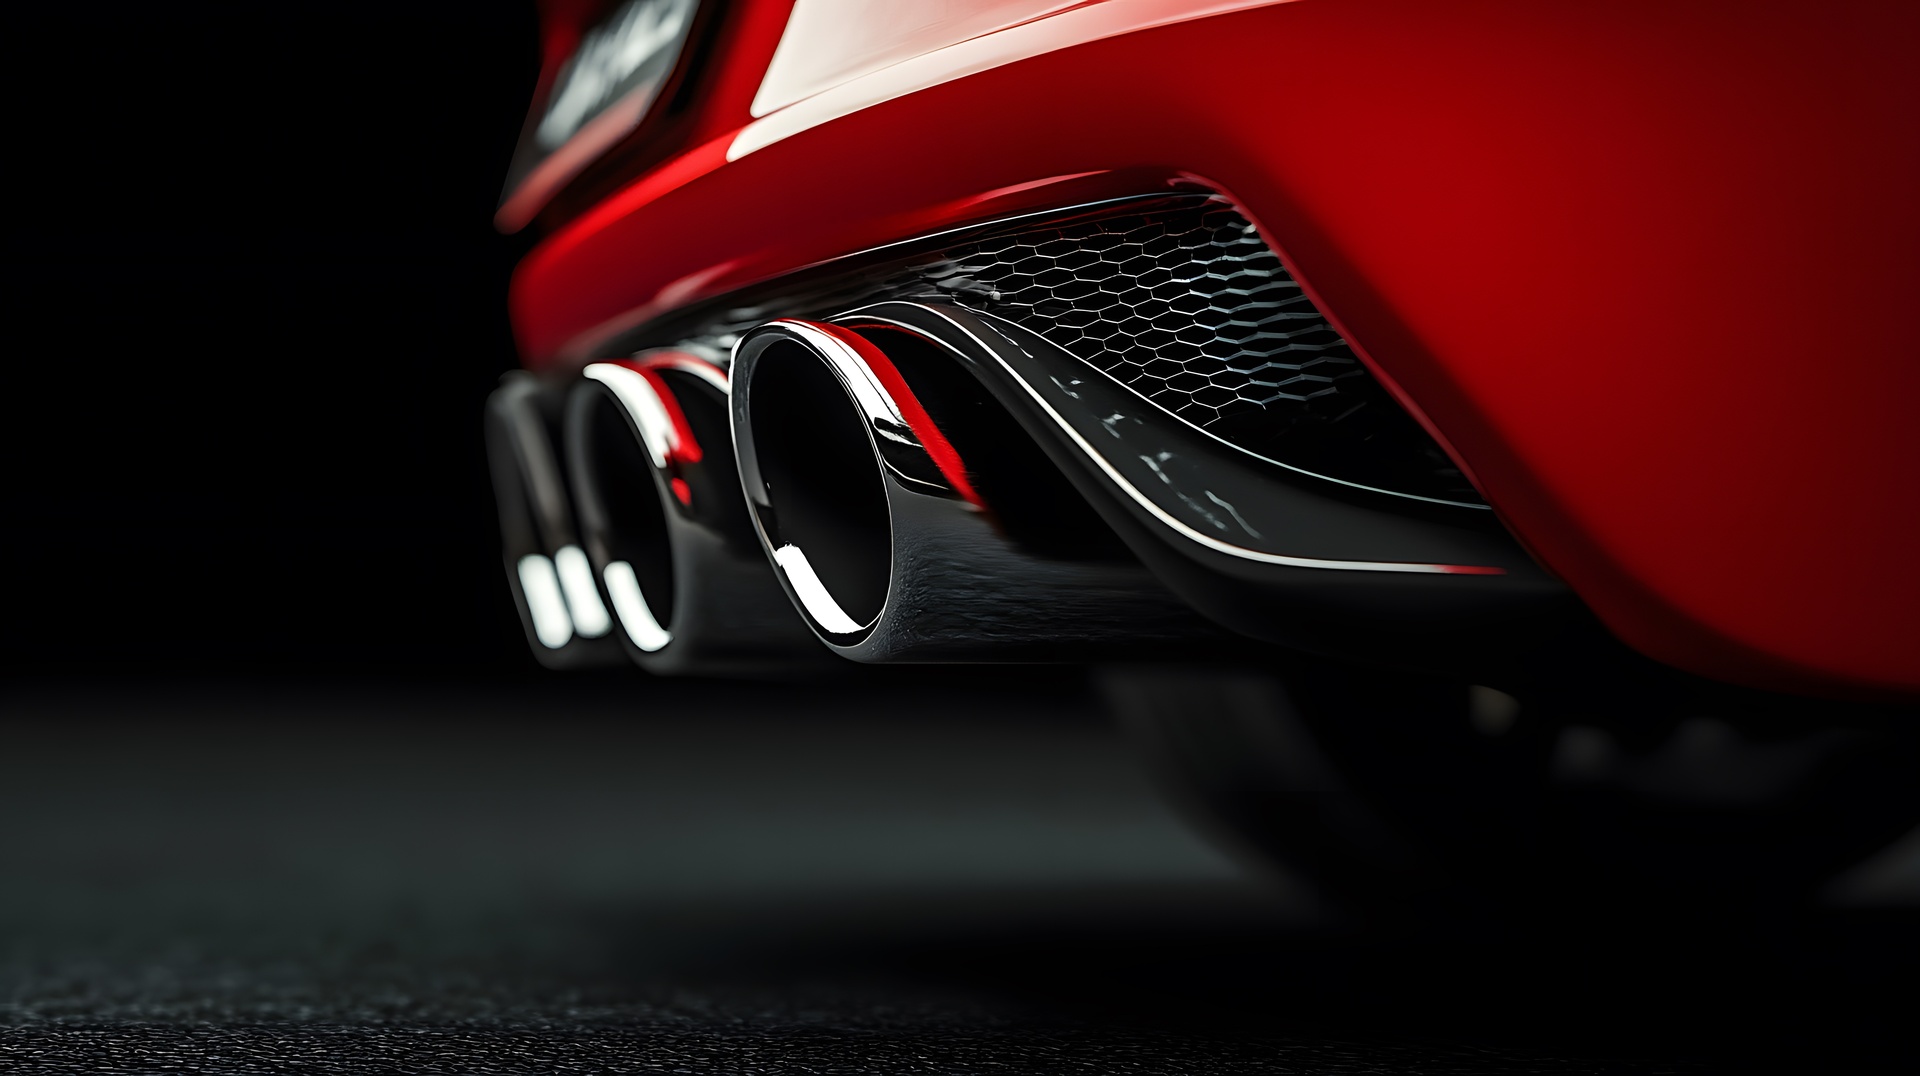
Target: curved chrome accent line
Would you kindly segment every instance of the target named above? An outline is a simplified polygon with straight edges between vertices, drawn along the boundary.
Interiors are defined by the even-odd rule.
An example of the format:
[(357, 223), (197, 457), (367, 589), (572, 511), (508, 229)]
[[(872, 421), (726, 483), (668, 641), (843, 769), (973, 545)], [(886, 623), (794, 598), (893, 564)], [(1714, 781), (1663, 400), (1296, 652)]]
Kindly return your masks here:
[[(1168, 418), (1236, 453), (1303, 477), (1364, 492), (1452, 508), (1491, 512), (1491, 505), (1426, 496), (1373, 486), (1328, 475), (1279, 460), (1234, 443), (1174, 412), (1155, 400), (1124, 384), (1108, 372), (1075, 356), (1076, 361), (1089, 372), (1111, 382), (1116, 388), (1129, 394)], [(1020, 327), (1008, 319), (960, 304), (955, 304), (983, 321)]]
[[(902, 367), (879, 346), (838, 326), (781, 319), (745, 333), (734, 351), (731, 421), (740, 475), (755, 530), (789, 597), (821, 640), (839, 654), (864, 662), (1043, 661), (1122, 654), (1130, 644), (1163, 653), (1197, 641), (1215, 650), (1225, 637), (1171, 596), (1140, 564), (1094, 544), (1039, 554), (1001, 526), (990, 485), (976, 489), (969, 477), (994, 478), (960, 462), (967, 450), (936, 425)], [(999, 478), (1014, 483), (1052, 480), (1068, 498), (1079, 498), (1017, 427), (1009, 427), (1026, 448), (1011, 447), (1022, 465)], [(820, 448), (794, 430), (821, 429), (839, 421), (859, 428)], [(781, 394), (756, 412), (755, 390), (779, 377)]]
[[(568, 400), (566, 439), (586, 552), (618, 620), (628, 657), (653, 672), (667, 674), (781, 671), (819, 663), (823, 656), (787, 603), (757, 547), (739, 495), (726, 419), (727, 375), (698, 356), (662, 350), (621, 361), (590, 364)], [(649, 498), (651, 505), (634, 505), (635, 497)]]
[[(1168, 410), (1157, 402), (1134, 392), (1147, 404), (1197, 433), (1217, 442), (1223, 447), (1301, 476), (1365, 492), (1447, 507), (1477, 511), (1491, 511), (1491, 505), (1432, 497), (1381, 488), (1327, 475), (1278, 460), (1225, 440), (1215, 433)], [(1122, 389), (1133, 393), (1104, 370), (1085, 364), (1094, 373), (1113, 382)], [(979, 311), (972, 311), (984, 320), (1000, 321), (1004, 319)]]
[[(1095, 463), (1112, 485), (1170, 530), (1185, 539), (1215, 551), (1245, 560), (1297, 568), (1452, 575), (1480, 575), (1505, 574), (1505, 568), (1410, 561), (1384, 561), (1293, 556), (1255, 549), (1206, 535), (1177, 517), (1132, 482), (1067, 420), (1002, 354), (1003, 343), (986, 340), (935, 305), (919, 303), (891, 303), (856, 309), (840, 320), (858, 319), (890, 325), (912, 333), (921, 331), (915, 326), (871, 311), (902, 305), (915, 307), (941, 319), (954, 332), (972, 341), (985, 353), (992, 356), (1002, 374), (1031, 400), (1091, 463)], [(1265, 459), (1223, 442), (1224, 446), (1257, 459)], [(1137, 398), (1136, 394), (1115, 382), (1115, 388)], [(1074, 359), (1078, 367), (1090, 368)]]
[[(1109, 373), (1087, 363), (1082, 364), (1093, 373), (1112, 382), (1121, 389), (1130, 393), (1174, 421), (1228, 449), (1264, 463), (1316, 481), (1325, 482), (1359, 491), (1445, 507), (1490, 512), (1491, 505), (1438, 498), (1378, 487), (1335, 477), (1287, 463), (1228, 441), (1217, 434), (1169, 410), (1159, 403), (1122, 384)], [(1007, 320), (982, 311), (969, 310), (984, 320), (1003, 322)]]

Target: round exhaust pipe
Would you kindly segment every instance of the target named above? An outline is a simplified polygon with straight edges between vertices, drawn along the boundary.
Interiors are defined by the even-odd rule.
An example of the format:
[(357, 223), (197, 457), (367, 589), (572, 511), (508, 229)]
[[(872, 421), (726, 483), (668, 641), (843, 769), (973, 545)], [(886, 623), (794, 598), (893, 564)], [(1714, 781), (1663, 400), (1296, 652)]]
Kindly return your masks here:
[(1132, 556), (1021, 428), (935, 340), (896, 328), (779, 320), (750, 330), (734, 349), (732, 423), (740, 477), (755, 528), (782, 586), (817, 636), (842, 655), (869, 662), (1050, 661), (1113, 657), (1132, 649), (1164, 655), (1169, 643), (1211, 645), (1226, 638), (1167, 592)]
[(499, 519), (506, 574), (531, 651), (543, 666), (559, 669), (621, 664), (623, 655), (611, 635), (612, 621), (595, 585), (589, 561), (576, 536), (564, 468), (555, 444), (565, 393), (523, 372), (509, 373), (489, 397), (484, 412), (484, 430)]
[(711, 362), (685, 351), (659, 350), (628, 360), (590, 364), (566, 401), (565, 440), (586, 558), (612, 609), (618, 637), (630, 657), (647, 670), (664, 674), (769, 674), (818, 666), (825, 657), (781, 594), (757, 542), (740, 495), (729, 434), (726, 374)]

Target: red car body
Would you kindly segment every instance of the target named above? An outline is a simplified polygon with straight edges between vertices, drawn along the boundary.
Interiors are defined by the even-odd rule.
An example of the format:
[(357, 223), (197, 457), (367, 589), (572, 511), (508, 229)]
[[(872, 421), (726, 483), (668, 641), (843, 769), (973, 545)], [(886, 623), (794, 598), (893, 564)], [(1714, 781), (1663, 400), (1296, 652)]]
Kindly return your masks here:
[[(1240, 207), (1370, 369), (1439, 441), (1523, 545), (1631, 648), (1707, 678), (1806, 694), (1900, 699), (1920, 692), (1920, 446), (1914, 410), (1920, 395), (1920, 8), (1877, 0), (1543, 4), (1526, 0), (1126, 0), (942, 3), (908, 16), (899, 0), (735, 0), (718, 10), (669, 88), (685, 106), (639, 118), (596, 162), (586, 153), (510, 190), (499, 223), (545, 232), (513, 281), (512, 316), (527, 367), (562, 373), (604, 356), (615, 337), (684, 307), (858, 251), (1009, 215), (1170, 188), (1219, 192)], [(556, 0), (543, 5), (547, 85), (602, 5)]]

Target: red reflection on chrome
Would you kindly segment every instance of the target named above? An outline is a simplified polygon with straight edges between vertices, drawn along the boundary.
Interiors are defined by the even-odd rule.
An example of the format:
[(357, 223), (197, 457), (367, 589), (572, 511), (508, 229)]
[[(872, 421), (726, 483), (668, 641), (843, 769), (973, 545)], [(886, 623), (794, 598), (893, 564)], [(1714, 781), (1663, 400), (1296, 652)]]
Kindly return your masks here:
[(903, 418), (951, 488), (970, 504), (985, 510), (986, 505), (968, 478), (963, 461), (926, 411), (891, 361), (876, 345), (853, 331), (834, 325), (811, 322), (812, 327), (833, 337), (853, 350), (875, 376), (901, 412)]

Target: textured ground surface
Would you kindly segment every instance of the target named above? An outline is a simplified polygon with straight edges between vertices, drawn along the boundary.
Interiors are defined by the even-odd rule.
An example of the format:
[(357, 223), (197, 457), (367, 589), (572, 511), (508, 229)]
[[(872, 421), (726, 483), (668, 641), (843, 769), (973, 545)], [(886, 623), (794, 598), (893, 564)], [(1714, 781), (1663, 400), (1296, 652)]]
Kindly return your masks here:
[[(39, 684), (6, 687), (0, 763), (0, 1070), (65, 1072), (1194, 1072), (1642, 1072), (1739, 1070), (1786, 1053), (1884, 1059), (1896, 1054), (1914, 931), (1906, 914), (1855, 908), (1799, 955), (1674, 953), (1652, 958), (1365, 944), (1336, 931), (1296, 885), (1243, 873), (1167, 813), (1131, 756), (1078, 694), (1064, 690), (1019, 702), (982, 686), (917, 693), (904, 709), (880, 693), (666, 685), (639, 680), (534, 688)], [(1911, 893), (1912, 862), (1900, 861), (1859, 888), (1873, 904)]]

